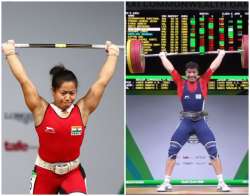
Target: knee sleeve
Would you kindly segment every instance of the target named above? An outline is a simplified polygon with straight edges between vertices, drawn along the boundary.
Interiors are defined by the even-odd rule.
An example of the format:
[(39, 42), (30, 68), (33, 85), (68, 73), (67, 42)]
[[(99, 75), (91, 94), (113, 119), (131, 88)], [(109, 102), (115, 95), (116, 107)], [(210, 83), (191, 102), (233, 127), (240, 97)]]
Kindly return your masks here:
[(214, 159), (218, 158), (218, 154), (217, 150), (216, 143), (215, 141), (210, 141), (211, 142), (207, 142), (205, 145), (205, 147), (208, 153), (211, 160), (215, 160)]
[(168, 153), (169, 160), (170, 159), (176, 159), (178, 153), (182, 147), (182, 145), (178, 142), (174, 141), (170, 141), (170, 147)]

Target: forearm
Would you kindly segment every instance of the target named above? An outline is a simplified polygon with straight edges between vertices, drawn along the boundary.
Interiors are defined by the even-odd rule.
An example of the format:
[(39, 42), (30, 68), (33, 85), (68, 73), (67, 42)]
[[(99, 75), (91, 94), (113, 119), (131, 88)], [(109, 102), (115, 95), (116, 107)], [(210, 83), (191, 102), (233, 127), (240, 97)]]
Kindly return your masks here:
[(21, 84), (22, 84), (29, 80), (29, 79), (20, 60), (16, 54), (11, 55), (6, 57), (7, 63), (8, 63), (13, 74), (19, 82)]
[(31, 112), (37, 112), (43, 102), (42, 98), (39, 95), (36, 88), (29, 79), (26, 73), (22, 64), (17, 55), (13, 54), (6, 57), (9, 65), (13, 74), (16, 78), (20, 84), (22, 89), (25, 101), (25, 102), (27, 106)]
[(77, 102), (77, 103), (81, 109), (82, 112), (88, 114), (88, 115), (92, 113), (96, 108), (100, 102), (102, 97), (105, 90), (105, 88), (111, 79), (114, 73), (118, 57), (118, 56), (117, 56), (112, 55), (108, 56), (106, 61), (102, 67), (99, 73), (99, 77), (98, 78), (91, 87), (88, 91), (86, 95)]
[(172, 64), (165, 55), (165, 54), (160, 53), (160, 57), (163, 65), (166, 70), (171, 74), (171, 73), (174, 69), (174, 66)]
[(211, 64), (210, 67), (210, 68), (213, 72), (220, 66), (222, 61), (224, 57), (224, 54), (220, 54), (220, 52), (218, 55)]
[(106, 61), (102, 67), (99, 73), (99, 75), (98, 80), (102, 82), (102, 84), (106, 86), (109, 82), (111, 79), (115, 71), (116, 66), (118, 58), (118, 56), (112, 55), (111, 55), (107, 57)]

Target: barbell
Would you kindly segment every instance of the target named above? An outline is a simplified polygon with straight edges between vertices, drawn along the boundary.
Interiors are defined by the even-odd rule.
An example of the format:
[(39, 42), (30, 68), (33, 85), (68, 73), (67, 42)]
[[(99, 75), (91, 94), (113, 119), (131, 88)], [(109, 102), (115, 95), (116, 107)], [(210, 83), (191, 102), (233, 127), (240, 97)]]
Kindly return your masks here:
[[(127, 47), (126, 45), (127, 51), (127, 62), (130, 73), (144, 73), (145, 71), (145, 58), (148, 57), (157, 57), (160, 55), (158, 54), (144, 54), (143, 49), (143, 45), (141, 41), (136, 39), (132, 39), (127, 41)], [(242, 38), (241, 50), (231, 51), (224, 51), (227, 53), (237, 53), (241, 54), (241, 60), (242, 68), (248, 68), (248, 35), (243, 35)], [(167, 56), (172, 56), (189, 55), (193, 55), (200, 54), (200, 52), (185, 52), (181, 53), (166, 53)], [(217, 51), (208, 51), (203, 54), (216, 54), (219, 52)]]
[[(94, 49), (105, 49), (106, 45), (94, 44), (77, 44), (59, 43), (51, 43), (47, 44), (41, 43), (16, 43), (15, 46), (17, 48), (77, 48)], [(118, 48), (122, 49), (125, 47), (121, 45), (116, 45), (118, 46)]]
[[(145, 71), (145, 58), (148, 57), (157, 57), (160, 55), (158, 54), (149, 54), (145, 55), (143, 49), (143, 45), (141, 41), (140, 40), (132, 39), (134, 40), (129, 40), (128, 39), (126, 48), (127, 58), (127, 62), (129, 70), (132, 73), (144, 73)], [(56, 43), (50, 44), (52, 43), (46, 44), (42, 43), (23, 43), (25, 44), (16, 43), (15, 46), (17, 48), (75, 48), (96, 49), (105, 49), (106, 45), (94, 44), (80, 44)], [(226, 53), (239, 53), (241, 54), (241, 58), (242, 68), (248, 68), (248, 35), (243, 35), (242, 38), (242, 48), (241, 50), (231, 51), (226, 51)], [(166, 53), (167, 56), (186, 55), (190, 55), (201, 54), (198, 52), (184, 52), (182, 53)], [(218, 53), (218, 51), (208, 51), (203, 54), (214, 54)], [(118, 44), (118, 48), (123, 49), (124, 49), (124, 46)]]

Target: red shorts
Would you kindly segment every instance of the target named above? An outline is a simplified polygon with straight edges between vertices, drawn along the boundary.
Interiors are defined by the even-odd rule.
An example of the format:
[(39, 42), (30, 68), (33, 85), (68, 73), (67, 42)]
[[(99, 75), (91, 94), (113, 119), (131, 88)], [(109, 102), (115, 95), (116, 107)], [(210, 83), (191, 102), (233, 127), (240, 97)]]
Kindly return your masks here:
[(85, 173), (81, 165), (79, 167), (66, 174), (62, 175), (60, 175), (53, 173), (53, 172), (35, 165), (31, 180), (30, 193), (33, 194), (52, 194), (63, 193), (67, 194), (75, 192), (79, 192), (87, 194), (86, 181), (86, 177)]

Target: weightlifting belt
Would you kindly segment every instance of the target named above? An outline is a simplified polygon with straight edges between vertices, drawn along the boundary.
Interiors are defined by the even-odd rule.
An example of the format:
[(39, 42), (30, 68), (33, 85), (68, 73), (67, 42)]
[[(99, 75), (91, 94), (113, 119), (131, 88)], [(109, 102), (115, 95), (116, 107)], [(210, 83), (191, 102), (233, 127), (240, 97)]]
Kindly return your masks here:
[(187, 118), (189, 118), (195, 121), (198, 120), (200, 120), (202, 117), (207, 116), (208, 116), (208, 113), (206, 111), (192, 112), (187, 112), (181, 111), (180, 113), (182, 117)]
[(49, 163), (41, 159), (38, 154), (35, 164), (36, 165), (45, 169), (52, 171), (53, 173), (61, 175), (66, 174), (75, 169), (79, 166), (80, 163), (79, 158), (75, 159), (74, 161), (58, 163)]

